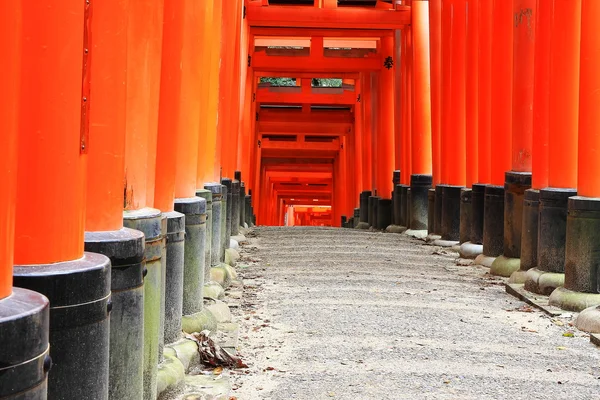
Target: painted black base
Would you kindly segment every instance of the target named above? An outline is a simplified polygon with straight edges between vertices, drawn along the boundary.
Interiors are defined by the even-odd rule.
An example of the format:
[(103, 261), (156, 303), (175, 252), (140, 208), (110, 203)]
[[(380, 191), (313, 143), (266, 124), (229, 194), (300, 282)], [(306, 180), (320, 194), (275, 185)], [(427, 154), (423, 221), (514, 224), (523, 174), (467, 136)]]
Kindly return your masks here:
[(48, 378), (48, 399), (108, 399), (109, 365), (109, 315), (112, 305), (110, 301), (111, 269), (109, 260), (106, 256), (86, 252), (83, 258), (73, 261), (39, 265), (14, 266), (14, 286), (33, 290), (46, 296), (50, 302), (49, 329), (50, 355), (53, 361), (53, 369)]
[(525, 271), (537, 266), (538, 229), (539, 215), (539, 190), (530, 189), (525, 191), (523, 205), (523, 215), (521, 245), (520, 270)]
[(443, 198), (442, 191), (443, 185), (437, 185), (435, 188), (435, 198), (434, 207), (435, 205), (434, 214), (434, 231), (433, 233), (441, 235), (442, 231), (442, 208)]
[(485, 199), (485, 192), (486, 184), (472, 184), (471, 205), (472, 210), (471, 217), (471, 232), (470, 241), (474, 244), (483, 244), (484, 219)]
[(436, 189), (432, 188), (428, 190), (428, 224), (427, 228), (429, 233), (434, 233), (435, 227), (435, 190)]
[(504, 256), (511, 258), (520, 258), (521, 254), (522, 220), (523, 222), (523, 204), (525, 191), (531, 187), (531, 173), (510, 171), (505, 173), (505, 186), (504, 225), (504, 241), (503, 246)]
[(30, 290), (19, 288), (13, 288), (12, 294), (0, 300), (0, 399), (21, 400), (45, 400), (47, 396), (47, 376), (52, 363), (49, 353), (49, 301), (45, 296)]
[(460, 243), (464, 243), (470, 241), (471, 236), (472, 216), (472, 189), (468, 188), (462, 188), (460, 198), (461, 198), (460, 209), (460, 230), (459, 239)]
[[(109, 373), (109, 399), (138, 398), (143, 397), (143, 347), (138, 344), (143, 342), (144, 326), (144, 295), (143, 282), (145, 265), (144, 260), (144, 234), (137, 230), (125, 228), (117, 231), (93, 232), (85, 232), (85, 250), (107, 256), (111, 262), (111, 295), (112, 309), (110, 317), (110, 350)], [(181, 315), (179, 315), (179, 329), (181, 329)]]
[(410, 191), (411, 195), (409, 204), (410, 210), (409, 229), (416, 230), (425, 230), (428, 226), (428, 192), (432, 185), (432, 175), (425, 175), (413, 174), (411, 177), (411, 184)]
[(442, 187), (442, 213), (441, 236), (442, 240), (459, 241), (460, 237), (460, 197), (462, 186), (444, 185), (437, 185)]
[(380, 230), (384, 230), (391, 224), (392, 220), (392, 199), (381, 199), (378, 201), (377, 216), (377, 224), (376, 228)]
[(360, 193), (360, 197), (359, 208), (360, 209), (359, 222), (364, 222), (369, 224), (370, 219), (369, 218), (370, 214), (369, 213), (369, 199), (372, 195), (372, 191), (364, 191)]
[(538, 237), (538, 269), (542, 271), (561, 273), (564, 272), (565, 260), (567, 213), (568, 198), (577, 195), (576, 190), (567, 188), (545, 188), (540, 190)]
[(483, 248), (483, 255), (490, 257), (496, 257), (502, 255), (504, 250), (503, 246), (504, 236), (504, 186), (489, 185), (485, 187), (484, 210)]

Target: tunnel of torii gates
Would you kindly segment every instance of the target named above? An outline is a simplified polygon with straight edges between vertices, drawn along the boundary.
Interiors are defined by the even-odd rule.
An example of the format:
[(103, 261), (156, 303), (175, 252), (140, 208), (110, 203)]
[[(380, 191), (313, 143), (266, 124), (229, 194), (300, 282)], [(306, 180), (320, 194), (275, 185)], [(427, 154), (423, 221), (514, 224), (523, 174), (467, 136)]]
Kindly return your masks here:
[[(530, 292), (549, 295), (551, 304), (579, 312), (578, 328), (599, 331), (600, 197), (600, 35), (600, 1), (596, 0), (295, 0), (166, 1), (162, 0), (14, 0), (0, 2), (0, 152), (0, 178), (3, 182), (0, 215), (0, 398), (57, 399), (155, 399), (158, 392), (158, 364), (170, 359), (162, 348), (193, 328), (205, 311), (202, 296), (215, 288), (213, 272), (226, 275), (230, 241), (246, 225), (328, 225), (402, 232), (453, 248)], [(297, 86), (276, 87), (263, 82), (265, 77), (292, 77)], [(312, 87), (314, 79), (341, 78), (342, 87)]]

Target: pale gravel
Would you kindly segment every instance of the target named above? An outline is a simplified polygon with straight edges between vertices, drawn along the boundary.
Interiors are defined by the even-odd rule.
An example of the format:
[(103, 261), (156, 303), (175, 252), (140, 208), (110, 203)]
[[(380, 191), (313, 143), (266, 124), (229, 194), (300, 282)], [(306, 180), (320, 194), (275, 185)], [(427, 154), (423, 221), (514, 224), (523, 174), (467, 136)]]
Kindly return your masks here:
[[(233, 310), (241, 325), (239, 351), (250, 367), (249, 372), (233, 372), (234, 394), (239, 400), (272, 399), (594, 399), (600, 398), (600, 350), (590, 343), (586, 335), (569, 326), (573, 315), (554, 320), (540, 311), (524, 312), (524, 303), (506, 294), (501, 279), (491, 277), (483, 267), (457, 266), (455, 255), (403, 235), (376, 233), (355, 230), (301, 227), (287, 228), (254, 228), (242, 247), (239, 267), (245, 286), (241, 308)], [(566, 331), (574, 331), (575, 337), (562, 336)]]

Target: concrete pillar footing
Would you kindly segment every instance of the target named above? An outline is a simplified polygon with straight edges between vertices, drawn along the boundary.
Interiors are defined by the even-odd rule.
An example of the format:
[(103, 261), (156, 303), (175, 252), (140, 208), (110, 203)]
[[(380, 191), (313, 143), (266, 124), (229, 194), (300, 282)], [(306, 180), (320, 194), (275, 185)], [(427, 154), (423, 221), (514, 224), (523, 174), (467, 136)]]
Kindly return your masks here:
[(368, 223), (366, 222), (360, 221), (362, 222), (359, 222), (356, 228), (359, 229), (366, 230), (370, 227)]
[(470, 259), (474, 259), (483, 253), (483, 244), (475, 244), (469, 241), (461, 243), (459, 253), (462, 258)]
[(495, 259), (490, 268), (490, 274), (498, 276), (506, 277), (510, 277), (515, 271), (519, 270), (520, 266), (520, 258), (511, 258), (501, 255)]
[(545, 271), (535, 268), (531, 268), (526, 272), (527, 278), (524, 285), (525, 290), (539, 294), (549, 296), (555, 289), (564, 285), (565, 276), (564, 273), (557, 273)]
[(424, 239), (428, 236), (428, 231), (425, 229), (408, 229), (403, 233), (406, 235), (415, 238), (420, 239)]
[(403, 226), (393, 224), (386, 227), (385, 232), (390, 233), (404, 233), (407, 229), (407, 228)]
[(433, 245), (443, 247), (451, 247), (455, 246), (459, 244), (459, 242), (460, 241), (439, 239), (432, 242)]
[[(479, 265), (490, 268), (496, 258), (496, 257), (487, 256), (484, 254), (480, 254), (475, 258), (474, 263), (475, 265)], [(482, 247), (483, 249), (483, 244)]]
[(596, 293), (586, 293), (573, 291), (562, 287), (557, 287), (551, 294), (549, 298), (549, 304), (568, 311), (580, 312), (590, 307), (600, 306), (600, 294)]
[(426, 238), (426, 242), (428, 243), (432, 243), (436, 241), (441, 239), (441, 235), (434, 233), (429, 233)]
[(575, 321), (575, 325), (579, 330), (591, 333), (600, 333), (600, 306), (592, 306), (581, 311), (577, 317)]
[(518, 270), (513, 272), (510, 277), (508, 282), (511, 284), (524, 284), (527, 279), (527, 271), (525, 271), (520, 269)]

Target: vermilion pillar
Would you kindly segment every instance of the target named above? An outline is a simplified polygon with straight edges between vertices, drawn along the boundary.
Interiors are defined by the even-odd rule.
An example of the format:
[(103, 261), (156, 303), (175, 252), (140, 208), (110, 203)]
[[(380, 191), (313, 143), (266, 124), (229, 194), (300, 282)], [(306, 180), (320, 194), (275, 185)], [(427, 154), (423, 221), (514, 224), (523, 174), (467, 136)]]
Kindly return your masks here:
[[(379, 96), (378, 113), (379, 125), (376, 140), (376, 185), (378, 194), (383, 198), (390, 198), (393, 187), (390, 177), (394, 168), (394, 72), (395, 65), (388, 65), (382, 68), (379, 80)], [(390, 57), (393, 61), (394, 49), (394, 37), (383, 37), (381, 40), (381, 52), (384, 58)]]
[[(54, 366), (48, 385), (48, 398), (106, 398), (108, 390), (109, 335), (108, 304), (110, 297), (110, 262), (105, 256), (84, 252), (84, 237), (86, 166), (89, 147), (89, 71), (90, 33), (89, 6), (78, 0), (48, 0), (22, 3), (22, 64), (20, 84), (21, 92), (18, 114), (19, 134), (18, 153), (17, 202), (15, 224), (15, 261), (14, 280), (15, 286), (34, 289), (50, 299), (50, 348)], [(38, 106), (32, 115), (32, 98)], [(94, 336), (94, 343), (80, 338)], [(68, 288), (68, 295), (58, 288)]]
[(125, 173), (124, 165), (126, 126), (127, 34), (129, 1), (108, 0), (94, 3), (90, 54), (93, 60), (90, 67), (90, 84), (93, 94), (90, 100), (88, 161), (85, 230), (85, 250), (103, 254), (110, 258), (112, 279), (111, 296), (112, 305), (110, 329), (109, 399), (132, 398), (141, 398), (143, 394), (142, 384), (143, 350), (139, 343), (143, 342), (143, 279), (144, 235), (140, 231), (123, 228), (123, 185)]
[(441, 233), (442, 239), (455, 243), (459, 240), (460, 214), (460, 198), (461, 188), (465, 186), (466, 118), (465, 109), (466, 75), (466, 0), (443, 0), (442, 5), (442, 25), (443, 47), (442, 51), (443, 85), (442, 91), (443, 95), (442, 115), (444, 119), (442, 127), (442, 181), (444, 185), (442, 189), (442, 214)]
[[(16, 204), (17, 158), (18, 118), (20, 98), (21, 54), (21, 14), (22, 8), (21, 1), (0, 3), (0, 51), (6, 61), (0, 65), (0, 133), (0, 144), (3, 154), (0, 160), (0, 178), (3, 182), (3, 193), (0, 197), (0, 235), (3, 239), (0, 245), (0, 335), (3, 339), (0, 343), (0, 353), (3, 359), (2, 373), (3, 377), (0, 397), (12, 397), (16, 393), (22, 397), (39, 398), (47, 398), (47, 369), (43, 367), (44, 358), (48, 356), (48, 329), (47, 322), (40, 325), (39, 321), (48, 321), (48, 298), (33, 291), (12, 287), (13, 277), (15, 212)], [(38, 365), (28, 374), (22, 373), (24, 365)]]
[[(576, 195), (577, 177), (577, 140), (572, 139), (577, 137), (579, 113), (579, 79), (581, 24), (581, 1), (554, 0), (554, 18), (552, 22), (552, 39), (550, 47), (549, 104), (549, 151), (548, 187), (540, 190), (538, 241), (538, 266), (527, 271), (526, 289), (541, 293), (549, 293), (555, 288), (564, 285), (565, 248), (568, 198)], [(540, 9), (552, 6), (551, 2), (539, 2)], [(560, 36), (554, 33), (560, 31)]]
[(466, 188), (462, 189), (461, 194), (460, 217), (460, 227), (461, 257), (472, 258), (480, 253), (482, 249), (478, 244), (474, 245), (471, 241), (473, 223), (472, 188), (479, 180), (479, 138), (478, 119), (479, 55), (481, 50), (479, 44), (479, 0), (467, 0), (466, 35), (466, 73), (467, 77), (465, 98), (466, 102)]
[(162, 251), (165, 245), (165, 236), (167, 232), (166, 219), (154, 205), (155, 200), (156, 158), (159, 109), (159, 98), (161, 79), (161, 56), (162, 52), (164, 4), (163, 0), (131, 1), (127, 29), (127, 75), (125, 173), (125, 200), (124, 225), (129, 228), (140, 230), (145, 234), (145, 265), (147, 273), (144, 279), (144, 335), (143, 396), (147, 398), (155, 398), (157, 388), (157, 365), (161, 357), (161, 344), (163, 340), (164, 282)]
[(220, 154), (216, 151), (217, 141), (217, 116), (219, 101), (219, 78), (221, 46), (220, 47), (221, 35), (222, 1), (210, 2), (212, 9), (212, 15), (207, 9), (206, 18), (206, 31), (211, 33), (205, 36), (204, 51), (205, 57), (202, 64), (207, 68), (205, 72), (207, 81), (206, 91), (203, 96), (206, 106), (205, 117), (203, 121), (201, 112), (200, 131), (200, 136), (198, 154), (197, 188), (203, 188), (205, 182), (210, 182), (219, 181), (220, 177), (220, 169), (215, 167), (220, 164)]
[(430, 72), (431, 76), (430, 80), (431, 90), (431, 127), (432, 137), (431, 141), (433, 182), (435, 186), (440, 182), (441, 176), (440, 160), (441, 118), (441, 80), (442, 76), (441, 61), (441, 42), (442, 24), (441, 22), (442, 0), (429, 0), (429, 26), (430, 32), (429, 36), (430, 50)]
[(600, 310), (596, 307), (600, 302), (598, 274), (599, 256), (598, 238), (600, 225), (600, 185), (593, 169), (600, 166), (597, 153), (600, 148), (600, 116), (597, 110), (600, 82), (598, 71), (600, 67), (600, 41), (596, 33), (600, 18), (600, 3), (586, 0), (582, 2), (581, 17), (581, 41), (578, 146), (578, 196), (569, 198), (568, 205), (565, 264), (565, 286), (553, 292), (551, 299), (552, 303), (567, 309), (579, 311), (584, 308), (593, 306), (579, 315), (576, 321), (577, 328), (597, 333), (600, 329)]
[(517, 282), (522, 281), (526, 271), (537, 265), (538, 230), (539, 214), (539, 190), (548, 186), (548, 143), (549, 121), (549, 90), (550, 68), (550, 47), (552, 35), (552, 23), (554, 12), (553, 2), (542, 3), (538, 0), (535, 30), (536, 43), (535, 47), (533, 89), (533, 119), (532, 168), (532, 189), (526, 191), (524, 199), (521, 247), (520, 271), (511, 276), (511, 280)]
[(534, 72), (535, 36), (535, 26), (537, 15), (536, 0), (515, 0), (513, 4), (513, 32), (514, 36), (513, 53), (513, 77), (511, 170), (505, 172), (504, 242), (503, 256), (499, 257), (492, 266), (491, 273), (507, 277), (520, 268), (523, 208), (525, 191), (531, 187), (532, 141), (533, 129), (533, 94)]
[(411, 110), (413, 114), (412, 121), (411, 154), (411, 196), (409, 229), (425, 231), (428, 225), (428, 192), (432, 184), (431, 109), (431, 92), (429, 30), (429, 2), (420, 0), (414, 0), (412, 4), (412, 15), (413, 61), (413, 100)]
[(478, 67), (478, 83), (477, 87), (478, 91), (477, 101), (478, 123), (477, 127), (478, 131), (478, 182), (486, 184), (491, 182), (491, 128), (492, 94), (491, 86), (492, 82), (492, 13), (493, 1), (478, 1), (478, 34), (479, 44)]
[(18, 107), (20, 99), (19, 83), (21, 72), (21, 5), (20, 1), (13, 3), (3, 3), (0, 7), (0, 51), (10, 62), (0, 63), (0, 90), (3, 94), (0, 98), (0, 133), (0, 148), (4, 150), (4, 155), (0, 159), (0, 171), (5, 188), (4, 193), (0, 198), (0, 235), (3, 239), (0, 243), (0, 301), (12, 294), (12, 278), (14, 255), (14, 224), (16, 204), (17, 163)]
[[(511, 169), (512, 109), (513, 33), (514, 28), (513, 3), (500, 0), (493, 0), (492, 12), (491, 51), (491, 73), (489, 77), (491, 81), (491, 153), (491, 168), (490, 185), (485, 188), (483, 239), (483, 253), (475, 262), (489, 267), (495, 258), (503, 253), (504, 229), (504, 180), (505, 172)], [(486, 19), (481, 19), (480, 24), (486, 23)]]

